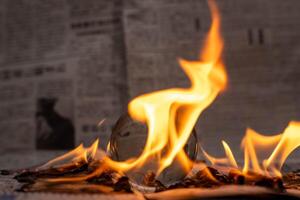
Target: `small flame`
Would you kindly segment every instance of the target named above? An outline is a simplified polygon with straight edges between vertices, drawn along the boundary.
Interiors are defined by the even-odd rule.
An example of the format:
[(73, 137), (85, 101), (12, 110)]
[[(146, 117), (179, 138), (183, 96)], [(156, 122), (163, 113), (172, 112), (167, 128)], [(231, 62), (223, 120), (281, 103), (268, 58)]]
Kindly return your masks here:
[[(242, 146), (244, 150), (244, 166), (241, 172), (245, 175), (249, 175), (252, 172), (268, 176), (274, 176), (281, 177), (282, 175), (280, 171), (283, 165), (287, 158), (294, 150), (300, 146), (300, 122), (291, 121), (282, 134), (271, 136), (265, 136), (258, 133), (251, 129), (247, 129), (245, 136), (242, 141)], [(238, 166), (229, 146), (223, 141), (223, 145), (226, 153), (226, 157), (217, 159), (211, 156), (206, 152), (202, 150), (205, 157), (209, 160), (212, 165), (218, 165), (223, 164), (232, 166), (238, 168)], [(267, 158), (261, 158), (260, 155), (268, 153), (266, 152), (271, 152)]]
[[(288, 126), (283, 133), (278, 135), (272, 136), (265, 136), (261, 135), (250, 129), (248, 129), (241, 145), (244, 147), (244, 164), (243, 173), (246, 174), (250, 171), (266, 175), (272, 176), (276, 176), (281, 177), (280, 169), (287, 158), (296, 148), (300, 146), (300, 122), (290, 122)], [(271, 154), (267, 159), (261, 159), (258, 157), (261, 151), (265, 152), (270, 148), (274, 149)]]
[(243, 139), (242, 144), (243, 149), (244, 147), (244, 164), (243, 173), (246, 174), (250, 171), (254, 171), (254, 172), (263, 174), (264, 172), (260, 165), (260, 160), (261, 162), (262, 158), (259, 158), (259, 154), (263, 153), (261, 152), (266, 152), (271, 149), (274, 148), (279, 141), (281, 136), (280, 135), (272, 136), (265, 136), (257, 133), (253, 130), (251, 129), (247, 129), (245, 136)]
[(287, 158), (294, 150), (300, 146), (300, 122), (292, 121), (280, 136), (280, 140), (276, 146), (276, 147), (268, 159), (264, 161), (264, 168), (267, 169), (271, 169), (272, 172), (280, 176), (281, 175), (280, 170)]
[(99, 140), (97, 139), (90, 147), (86, 148), (81, 144), (78, 147), (67, 153), (54, 159), (49, 161), (45, 164), (40, 167), (39, 168), (39, 169), (43, 169), (51, 167), (59, 166), (63, 166), (64, 164), (68, 164), (72, 163), (76, 164), (77, 163), (88, 163), (89, 161), (94, 159), (98, 149)]
[(226, 158), (216, 158), (210, 155), (202, 148), (201, 149), (203, 153), (203, 154), (207, 160), (209, 160), (212, 165), (222, 165), (231, 166), (237, 168), (239, 168), (238, 167), (237, 163), (229, 146), (226, 142), (222, 140), (222, 144), (225, 151)]

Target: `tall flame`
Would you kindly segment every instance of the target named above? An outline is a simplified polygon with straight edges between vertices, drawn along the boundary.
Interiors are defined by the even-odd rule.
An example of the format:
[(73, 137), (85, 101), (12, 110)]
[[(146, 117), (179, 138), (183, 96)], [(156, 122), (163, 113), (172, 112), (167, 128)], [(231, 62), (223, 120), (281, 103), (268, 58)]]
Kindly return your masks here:
[(151, 93), (142, 95), (134, 99), (129, 103), (128, 108), (130, 116), (134, 119), (147, 124), (148, 128), (148, 137), (143, 151), (138, 158), (124, 162), (117, 162), (110, 160), (107, 161), (110, 165), (122, 170), (128, 170), (133, 168), (142, 166), (148, 159), (159, 158), (159, 162), (158, 173), (170, 165), (175, 158), (180, 160), (184, 168), (189, 169), (192, 165), (183, 149), (202, 111), (211, 104), (221, 90), (225, 88), (227, 79), (224, 67), (221, 61), (221, 55), (223, 48), (223, 41), (220, 34), (220, 19), (217, 7), (213, 1), (209, 1), (209, 5), (212, 15), (212, 24), (205, 42), (204, 47), (200, 56), (200, 61), (190, 61), (179, 59), (179, 62), (183, 70), (189, 78), (191, 82), (191, 87), (186, 89), (184, 88), (175, 88), (158, 91)]

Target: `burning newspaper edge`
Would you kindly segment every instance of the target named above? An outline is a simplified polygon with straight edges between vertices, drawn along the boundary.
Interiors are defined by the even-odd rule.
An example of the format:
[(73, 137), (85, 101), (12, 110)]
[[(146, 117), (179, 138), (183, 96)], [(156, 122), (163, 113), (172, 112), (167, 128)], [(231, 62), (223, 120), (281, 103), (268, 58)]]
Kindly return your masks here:
[[(148, 130), (147, 140), (144, 149), (138, 157), (123, 161), (112, 160), (104, 151), (98, 149), (98, 139), (90, 147), (86, 148), (81, 145), (70, 152), (51, 161), (40, 167), (36, 168), (35, 172), (50, 172), (46, 170), (51, 168), (50, 177), (45, 174), (37, 176), (43, 183), (59, 183), (88, 181), (96, 177), (107, 182), (121, 185), (128, 180), (120, 177), (130, 171), (135, 171), (142, 167), (150, 160), (157, 160), (157, 165), (149, 179), (157, 185), (155, 178), (168, 167), (172, 164), (175, 159), (180, 161), (183, 169), (189, 172), (195, 164), (185, 153), (184, 148), (201, 113), (212, 103), (219, 93), (225, 89), (227, 84), (227, 76), (222, 61), (223, 41), (220, 31), (220, 18), (217, 6), (214, 1), (210, 0), (208, 4), (212, 15), (212, 23), (204, 44), (199, 61), (190, 61), (179, 59), (179, 63), (191, 82), (191, 88), (175, 88), (158, 91), (142, 95), (135, 98), (128, 104), (128, 111), (132, 119), (147, 124)], [(223, 141), (226, 158), (214, 158), (202, 149), (204, 155), (211, 164), (211, 168), (206, 166), (197, 172), (193, 179), (202, 180), (194, 183), (197, 188), (203, 186), (203, 180), (214, 184), (223, 183), (239, 183), (242, 179), (252, 183), (263, 180), (267, 177), (273, 178), (271, 184), (277, 183), (281, 176), (280, 169), (290, 153), (300, 145), (300, 122), (291, 122), (283, 133), (275, 136), (263, 136), (248, 128), (242, 143), (244, 150), (244, 167), (242, 168), (238, 165), (227, 143)], [(260, 162), (259, 157), (259, 152), (267, 148), (275, 148), (269, 157)], [(213, 168), (222, 165), (231, 170), (228, 176), (222, 175)], [(115, 171), (114, 176), (106, 177), (107, 171)], [(68, 170), (75, 173), (68, 175)], [(17, 178), (23, 177), (21, 172)], [(109, 152), (110, 144), (107, 149)], [(232, 175), (232, 179), (228, 178)]]

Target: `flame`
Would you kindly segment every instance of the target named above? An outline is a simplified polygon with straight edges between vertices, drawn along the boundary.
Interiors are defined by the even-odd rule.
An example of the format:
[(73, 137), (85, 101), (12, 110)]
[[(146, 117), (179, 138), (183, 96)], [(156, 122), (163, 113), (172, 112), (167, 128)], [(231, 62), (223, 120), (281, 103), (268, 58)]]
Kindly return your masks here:
[[(38, 170), (45, 169), (50, 167), (52, 168), (56, 166), (62, 166), (65, 164), (69, 165), (83, 163), (87, 163), (95, 159), (97, 152), (98, 154), (99, 139), (96, 139), (91, 146), (86, 148), (81, 144), (76, 148), (67, 153), (55, 158), (55, 159), (49, 161), (43, 165), (37, 168), (40, 169)], [(106, 119), (102, 119), (98, 124), (97, 126), (99, 127), (104, 123)]]
[(270, 169), (276, 174), (280, 177), (280, 170), (287, 158), (294, 150), (300, 146), (300, 122), (292, 121), (280, 136), (280, 140), (276, 146), (276, 147), (268, 159), (264, 161), (264, 168), (266, 169)]
[[(265, 136), (258, 133), (251, 129), (247, 129), (246, 133), (242, 141), (242, 146), (244, 150), (244, 166), (242, 170), (241, 170), (244, 175), (248, 176), (252, 173), (260, 174), (268, 176), (274, 176), (281, 177), (282, 175), (280, 171), (284, 163), (288, 157), (294, 150), (300, 146), (300, 122), (292, 121), (282, 133), (277, 135), (271, 136)], [(209, 160), (212, 165), (217, 165), (224, 164), (234, 166), (235, 168), (239, 168), (229, 146), (225, 143), (223, 143), (224, 148), (226, 152), (226, 157), (217, 159), (211, 156), (206, 152), (202, 149), (203, 153), (207, 160)], [(265, 154), (268, 152), (272, 152), (265, 158), (261, 158), (261, 154)]]
[[(86, 148), (81, 144), (78, 147), (71, 151), (48, 162), (44, 165), (38, 168), (37, 169), (37, 170), (41, 170), (49, 168), (55, 168), (60, 169), (66, 167), (74, 167), (79, 166), (86, 163), (91, 163), (94, 161), (98, 162), (98, 164), (102, 162), (106, 156), (106, 153), (98, 149), (99, 140), (97, 139), (92, 145)], [(70, 182), (83, 181), (101, 174), (106, 170), (108, 169), (106, 164), (101, 163), (104, 165), (101, 165), (89, 174), (85, 174), (77, 176), (66, 177), (58, 178), (53, 178), (41, 179), (41, 181), (49, 182), (53, 183), (66, 182)]]
[(222, 165), (231, 166), (237, 168), (239, 168), (238, 167), (237, 163), (229, 146), (225, 141), (222, 141), (223, 149), (224, 147), (226, 157), (224, 158), (216, 158), (210, 155), (202, 148), (201, 149), (203, 153), (203, 154), (207, 160), (209, 160), (212, 165)]
[(69, 165), (72, 164), (87, 163), (95, 158), (98, 148), (99, 140), (97, 139), (90, 147), (86, 148), (81, 144), (76, 148), (69, 152), (61, 156), (57, 157), (54, 159), (49, 161), (43, 165), (38, 168), (39, 169), (45, 169), (50, 167), (52, 168), (57, 166), (58, 167), (64, 166), (65, 164)]
[(265, 172), (264, 171), (261, 167), (259, 155), (262, 152), (267, 152), (267, 150), (275, 146), (279, 141), (281, 136), (280, 135), (272, 136), (265, 136), (257, 133), (253, 130), (251, 129), (247, 129), (245, 136), (243, 139), (242, 144), (243, 149), (244, 147), (244, 164), (243, 173), (246, 174), (251, 170), (252, 171), (263, 174)]
[(123, 162), (117, 162), (107, 159), (106, 163), (122, 171), (140, 167), (147, 161), (155, 158), (159, 160), (157, 173), (162, 172), (166, 167), (170, 166), (175, 158), (179, 160), (185, 169), (190, 169), (192, 164), (183, 149), (199, 117), (205, 108), (211, 104), (221, 90), (225, 88), (227, 80), (226, 74), (221, 59), (221, 55), (223, 48), (223, 41), (220, 34), (220, 19), (217, 7), (214, 1), (209, 1), (209, 5), (212, 15), (212, 24), (207, 36), (204, 47), (200, 56), (200, 61), (190, 61), (179, 59), (179, 62), (183, 70), (189, 78), (191, 82), (191, 87), (186, 89), (182, 88), (175, 88), (158, 91), (136, 97), (129, 103), (128, 108), (130, 116), (134, 119), (147, 124), (148, 128), (148, 137), (143, 151), (139, 157)]
[[(273, 176), (277, 176), (281, 177), (280, 170), (288, 156), (298, 147), (300, 146), (300, 122), (291, 121), (283, 133), (273, 136), (265, 136), (261, 135), (250, 129), (248, 129), (244, 138), (242, 144), (244, 148), (244, 164), (243, 173), (246, 174), (250, 171), (266, 175)], [(262, 150), (265, 152), (272, 147), (273, 150), (268, 158), (263, 159), (259, 159), (259, 155)]]

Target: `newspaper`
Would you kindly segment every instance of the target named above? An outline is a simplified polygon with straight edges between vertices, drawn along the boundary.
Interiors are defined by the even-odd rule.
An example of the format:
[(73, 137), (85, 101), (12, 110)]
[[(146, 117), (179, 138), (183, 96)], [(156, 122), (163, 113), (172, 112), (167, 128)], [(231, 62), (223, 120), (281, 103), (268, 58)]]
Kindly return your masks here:
[[(15, 1), (4, 0), (0, 2), (0, 25), (1, 29), (0, 36), (0, 122), (1, 138), (0, 142), (1, 150), (16, 149), (69, 149), (80, 143), (90, 145), (96, 138), (100, 138), (102, 147), (106, 146), (112, 126), (120, 114), (126, 110), (127, 95), (126, 86), (126, 75), (122, 28), (122, 4), (118, 4), (118, 0), (108, 1), (91, 0), (87, 1), (77, 0), (42, 1), (38, 0), (19, 0)], [(106, 119), (100, 127), (96, 126), (101, 119)]]
[[(130, 98), (140, 94), (160, 89), (179, 86), (184, 87), (188, 86), (188, 81), (178, 64), (178, 58), (193, 59), (197, 59), (201, 40), (201, 37), (205, 35), (200, 20), (201, 9), (206, 10), (207, 6), (205, 1), (190, 0), (186, 1), (152, 1), (148, 0), (140, 1), (129, 1), (125, 4), (124, 15), (124, 26), (126, 42), (127, 56), (128, 83)], [(206, 17), (209, 19), (208, 11)], [(187, 12), (192, 9), (194, 12)]]

